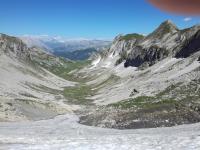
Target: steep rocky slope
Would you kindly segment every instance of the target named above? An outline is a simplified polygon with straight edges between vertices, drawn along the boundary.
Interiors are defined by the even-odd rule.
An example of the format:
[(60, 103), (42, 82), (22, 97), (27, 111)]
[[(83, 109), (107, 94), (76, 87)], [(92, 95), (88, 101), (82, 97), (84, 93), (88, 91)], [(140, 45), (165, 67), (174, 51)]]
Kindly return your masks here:
[[(136, 67), (145, 67), (150, 66), (165, 58), (170, 57), (168, 56), (179, 58), (185, 58), (198, 51), (199, 44), (199, 34), (200, 26), (195, 26), (187, 29), (181, 30), (176, 27), (171, 21), (167, 20), (160, 25), (157, 29), (150, 34), (145, 37), (141, 35), (137, 34), (120, 35), (116, 37), (114, 41), (109, 50), (105, 52), (105, 55), (110, 57), (104, 57), (104, 64), (110, 64), (105, 66), (113, 65), (117, 65), (125, 61), (124, 66), (127, 67), (131, 66)], [(108, 59), (112, 57), (112, 62)]]
[(65, 99), (62, 94), (62, 92), (65, 86), (72, 86), (73, 83), (65, 80), (56, 76), (40, 66), (45, 66), (45, 65), (57, 67), (63, 65), (61, 61), (57, 58), (39, 49), (35, 48), (31, 49), (26, 46), (20, 39), (2, 34), (0, 36), (0, 78), (1, 76), (0, 85), (0, 120), (11, 121), (21, 120), (28, 119), (34, 119), (34, 120), (47, 118), (55, 116), (60, 113), (69, 112), (72, 110), (72, 106), (69, 107), (68, 105), (64, 104)]
[[(198, 51), (198, 47), (197, 43), (193, 43), (199, 39), (197, 39), (198, 33), (199, 29), (200, 31), (200, 26), (195, 26), (189, 29), (181, 30), (178, 29), (172, 22), (168, 21), (167, 21), (163, 23), (154, 31), (154, 32), (149, 35), (140, 43), (135, 45), (135, 46), (129, 54), (127, 60), (126, 58), (125, 67), (132, 66), (138, 67), (142, 65), (147, 66), (151, 65), (150, 66), (163, 59), (170, 56), (178, 58), (185, 57), (184, 52), (182, 52), (185, 48), (187, 55), (187, 57), (194, 53)], [(193, 47), (193, 51), (190, 46), (189, 48), (188, 46), (192, 45)], [(192, 50), (187, 50), (190, 49)]]
[[(200, 26), (196, 26), (183, 30), (179, 30), (171, 21), (164, 21), (156, 30), (146, 37), (134, 36), (138, 34), (133, 34), (132, 38), (127, 40), (126, 36), (118, 36), (109, 50), (98, 56), (94, 62), (92, 67), (84, 69), (79, 72), (91, 79), (86, 83), (94, 88), (95, 92), (90, 98), (96, 105), (102, 105), (98, 109), (94, 108), (92, 112), (83, 112), (86, 114), (81, 117), (81, 123), (91, 125), (123, 129), (128, 128), (155, 127), (166, 126), (171, 126), (179, 124), (199, 122), (200, 120), (200, 104), (200, 92), (198, 83), (200, 79), (200, 66), (199, 59), (200, 55), (199, 46), (199, 36)], [(122, 60), (118, 61), (122, 56), (124, 56)], [(127, 54), (121, 55), (122, 52)]]
[(1, 55), (4, 54), (8, 55), (8, 56), (17, 58), (18, 57), (20, 59), (29, 59), (30, 55), (30, 49), (19, 39), (14, 37), (8, 36), (4, 34), (0, 34), (0, 41)]

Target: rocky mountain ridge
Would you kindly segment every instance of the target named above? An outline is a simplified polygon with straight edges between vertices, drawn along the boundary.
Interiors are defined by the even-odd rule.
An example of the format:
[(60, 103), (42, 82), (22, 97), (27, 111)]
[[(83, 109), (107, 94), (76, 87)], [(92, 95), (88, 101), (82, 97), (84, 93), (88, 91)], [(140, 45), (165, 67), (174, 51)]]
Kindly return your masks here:
[(92, 86), (97, 85), (94, 89), (98, 89), (97, 93), (92, 96), (91, 98), (96, 105), (101, 105), (100, 109), (94, 109), (93, 112), (86, 112), (81, 118), (81, 123), (94, 126), (125, 129), (128, 128), (145, 128), (152, 127), (171, 126), (190, 123), (199, 122), (200, 118), (200, 104), (199, 106), (200, 96), (199, 84), (200, 78), (200, 66), (199, 59), (200, 55), (199, 34), (200, 26), (197, 25), (187, 29), (181, 30), (176, 27), (171, 21), (165, 21), (153, 32), (149, 35), (141, 37), (136, 34), (123, 35), (117, 36), (109, 49), (97, 57), (95, 61), (93, 61), (93, 67), (83, 69), (80, 73), (93, 80), (88, 82), (87, 84)]
[[(131, 66), (135, 67), (144, 66), (150, 66), (163, 59), (170, 56), (178, 58), (182, 58), (187, 57), (192, 54), (198, 51), (199, 45), (199, 36), (200, 26), (197, 25), (187, 29), (181, 30), (176, 27), (171, 21), (167, 20), (168, 21), (163, 22), (157, 29), (150, 34), (145, 37), (141, 38), (141, 36), (135, 36), (135, 38), (129, 38), (131, 39), (122, 38), (127, 36), (129, 36), (128, 35), (116, 37), (111, 47), (108, 51), (108, 55), (112, 55), (115, 57), (120, 57), (117, 59), (121, 59), (120, 63), (124, 62), (125, 60), (124, 66), (127, 67)], [(187, 49), (191, 49), (188, 52)], [(124, 56), (124, 53), (126, 53), (126, 56)], [(139, 35), (137, 34), (131, 34), (134, 35)]]
[(0, 78), (1, 76), (0, 85), (0, 121), (8, 121), (31, 120), (38, 120), (50, 118), (63, 113), (70, 112), (72, 107), (64, 104), (65, 99), (63, 95), (61, 94), (64, 87), (75, 85), (73, 82), (67, 81), (53, 74), (46, 69), (50, 68), (54, 68), (64, 67), (67, 60), (63, 60), (47, 52), (42, 49), (34, 47), (30, 48), (20, 39), (16, 37), (12, 37), (1, 33), (0, 38)]
[(19, 57), (23, 59), (29, 59), (30, 57), (30, 50), (27, 46), (27, 45), (23, 43), (23, 41), (15, 37), (12, 37), (4, 34), (0, 34), (0, 44), (1, 54), (4, 53), (12, 57)]

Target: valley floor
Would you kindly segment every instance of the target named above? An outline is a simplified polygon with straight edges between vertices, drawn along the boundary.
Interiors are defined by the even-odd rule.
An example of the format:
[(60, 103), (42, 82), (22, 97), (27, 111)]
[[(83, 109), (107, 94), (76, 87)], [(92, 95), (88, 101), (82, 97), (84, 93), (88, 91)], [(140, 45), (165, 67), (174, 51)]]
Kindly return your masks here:
[[(138, 129), (122, 130), (101, 128), (96, 126), (87, 126), (79, 123), (79, 117), (81, 122), (81, 117), (77, 115), (73, 113), (74, 107), (71, 103), (78, 104), (78, 110), (85, 109), (84, 104), (90, 104), (91, 99), (87, 98), (92, 96), (97, 89), (93, 91), (93, 85), (105, 91), (107, 86), (118, 84), (119, 78), (111, 74), (111, 76), (107, 76), (98, 83), (89, 84), (85, 84), (81, 82), (77, 85), (71, 87), (69, 83), (74, 83), (72, 82), (67, 82), (63, 92), (63, 96), (65, 96), (68, 101), (60, 101), (59, 109), (60, 111), (60, 106), (67, 107), (66, 111), (57, 112), (64, 115), (59, 115), (53, 119), (36, 121), (28, 121), (4, 122), (0, 122), (0, 150), (72, 150), (117, 150), (167, 150), (197, 150), (200, 146), (200, 123), (170, 127), (166, 127), (146, 129)], [(27, 103), (27, 105), (35, 110), (40, 106)], [(106, 123), (104, 118), (100, 118), (100, 125), (102, 122)], [(56, 98), (53, 97), (51, 103), (55, 102)], [(47, 94), (52, 96), (56, 93), (54, 92)], [(89, 108), (95, 107), (95, 105), (89, 105)], [(99, 116), (97, 114), (94, 118), (92, 122)], [(40, 113), (39, 108), (36, 112)], [(113, 114), (117, 113), (111, 113), (111, 119)], [(109, 95), (105, 97), (109, 99)], [(129, 119), (126, 120), (128, 123)], [(88, 113), (91, 114), (92, 111)], [(105, 115), (109, 117), (109, 115)], [(171, 102), (170, 107), (171, 109)]]
[[(161, 60), (153, 60), (146, 66), (133, 67), (125, 68), (125, 60), (121, 58), (116, 46), (110, 48), (108, 52), (100, 54), (92, 63), (90, 60), (84, 62), (80, 61), (75, 62), (56, 57), (36, 48), (30, 49), (17, 38), (1, 35), (0, 38), (0, 95), (0, 150), (105, 150), (198, 150), (200, 147), (200, 122), (200, 103), (200, 52), (199, 50), (185, 58), (175, 58), (171, 55)], [(154, 51), (155, 47), (149, 46), (149, 42), (155, 44), (155, 40), (145, 41), (143, 46), (147, 46)], [(199, 46), (198, 41), (200, 38), (195, 37), (194, 41), (190, 41), (191, 44)], [(164, 50), (156, 47), (156, 51), (162, 51)], [(178, 37), (173, 37), (172, 41), (176, 41)], [(167, 41), (163, 37), (162, 45)], [(169, 21), (164, 24), (172, 26)], [(158, 53), (159, 58), (163, 53)], [(149, 53), (144, 57), (149, 57)]]
[(176, 126), (178, 127), (162, 128), (149, 129), (127, 130), (103, 129), (102, 128), (85, 126), (78, 123), (78, 117), (72, 114), (57, 116), (55, 119), (31, 122), (0, 123), (0, 150), (9, 150), (13, 149), (24, 150), (36, 150), (40, 149), (45, 150), (55, 149), (74, 150), (82, 149), (87, 150), (87, 149), (92, 150), (108, 150), (106, 149), (112, 150), (121, 149), (126, 150), (142, 150), (140, 149), (149, 150), (174, 150), (172, 149), (181, 150), (197, 150), (200, 146), (200, 123), (195, 124)]

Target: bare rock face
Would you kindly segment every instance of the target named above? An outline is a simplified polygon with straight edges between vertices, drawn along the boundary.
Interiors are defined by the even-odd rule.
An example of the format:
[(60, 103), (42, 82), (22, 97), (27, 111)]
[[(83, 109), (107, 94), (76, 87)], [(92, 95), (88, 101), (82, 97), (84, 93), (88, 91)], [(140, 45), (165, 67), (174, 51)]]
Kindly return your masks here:
[[(171, 22), (167, 21), (160, 25), (158, 29), (157, 29), (151, 34), (144, 39), (144, 41), (131, 51), (128, 58), (125, 63), (125, 67), (131, 66), (135, 66), (138, 67), (143, 64), (152, 65), (161, 60), (169, 56), (181, 58), (179, 57), (187, 57), (194, 53), (198, 51), (200, 47), (199, 36), (199, 31), (200, 31), (198, 27), (194, 27), (190, 29), (184, 30), (180, 30), (174, 25)], [(139, 51), (138, 49), (139, 46)]]
[(19, 38), (8, 36), (4, 34), (0, 34), (0, 51), (1, 55), (3, 53), (7, 55), (12, 57), (16, 57), (22, 59), (29, 59), (30, 57), (30, 49), (26, 46), (27, 45), (23, 43)]
[(192, 54), (200, 50), (200, 29), (195, 35), (188, 39), (187, 39), (183, 45), (184, 46), (180, 49), (181, 50), (177, 52), (176, 57), (178, 58), (183, 57), (181, 58), (185, 58), (189, 56), (191, 55), (189, 54)]
[(156, 41), (158, 42), (164, 39), (166, 35), (169, 36), (178, 32), (179, 31), (178, 27), (169, 20), (166, 21), (162, 23), (161, 24), (157, 29), (146, 37), (146, 41), (148, 38), (148, 40), (152, 40), (152, 42), (156, 43)]
[(143, 35), (137, 34), (133, 33), (135, 34), (119, 35), (114, 39), (114, 40), (110, 48), (107, 53), (107, 57), (108, 55), (110, 56), (111, 54), (113, 58), (114, 57), (122, 54), (124, 51), (129, 52), (134, 48), (136, 44), (140, 42), (144, 37)]
[(164, 48), (159, 47), (155, 45), (156, 46), (152, 46), (147, 49), (145, 49), (140, 46), (135, 47), (133, 52), (132, 50), (131, 52), (126, 60), (125, 64), (123, 65), (126, 67), (131, 66), (138, 67), (145, 64), (146, 63), (148, 65), (152, 65), (158, 61), (163, 59), (169, 56), (169, 51), (168, 51)]
[[(131, 36), (130, 34), (123, 36), (118, 36), (114, 41), (109, 51), (109, 53), (118, 54), (120, 55), (123, 51), (126, 51), (127, 55), (126, 59), (123, 56), (123, 60), (125, 60), (124, 66), (127, 67), (132, 66), (136, 67), (145, 66), (150, 66), (163, 59), (170, 56), (172, 57), (181, 58), (185, 58), (198, 51), (199, 51), (200, 47), (200, 26), (194, 26), (194, 27), (182, 30), (179, 30), (171, 21), (167, 20), (167, 21), (163, 22), (156, 30), (147, 36), (146, 37), (142, 37), (137, 34), (132, 34), (134, 38), (130, 38)], [(119, 61), (120, 63), (124, 61)]]
[(65, 66), (65, 60), (52, 55), (39, 48), (29, 48), (23, 41), (16, 37), (9, 36), (4, 34), (0, 34), (0, 78), (1, 76), (0, 85), (0, 121), (10, 121), (33, 120), (37, 120), (51, 118), (59, 114), (67, 112), (68, 108), (62, 104), (60, 105), (58, 101), (63, 101), (66, 99), (60, 93), (64, 87), (68, 86), (68, 81), (62, 79), (48, 71), (47, 72), (48, 67), (52, 69), (62, 67), (62, 70)]

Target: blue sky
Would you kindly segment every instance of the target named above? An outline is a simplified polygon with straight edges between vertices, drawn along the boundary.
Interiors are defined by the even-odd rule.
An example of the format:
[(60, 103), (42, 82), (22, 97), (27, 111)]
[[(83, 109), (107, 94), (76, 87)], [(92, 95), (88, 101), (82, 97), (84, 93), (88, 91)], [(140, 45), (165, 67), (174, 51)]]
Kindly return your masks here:
[(179, 26), (177, 27), (183, 28), (191, 26), (200, 22), (200, 18), (198, 17), (184, 16), (180, 16), (164, 12), (163, 12), (152, 6), (144, 0), (0, 0), (0, 32), (16, 36), (28, 34), (29, 35), (39, 35), (62, 36), (70, 38), (100, 38), (111, 39), (119, 34), (134, 33), (138, 33), (147, 34), (153, 31), (159, 24), (165, 20), (170, 19)]

